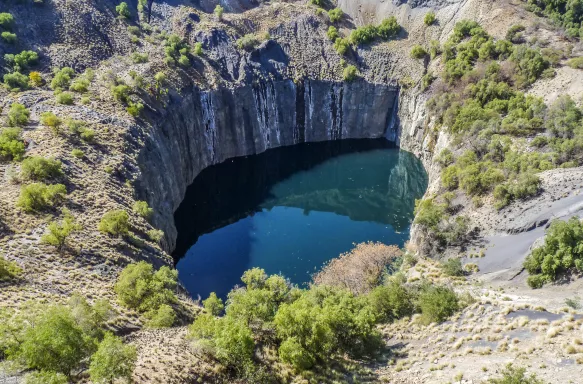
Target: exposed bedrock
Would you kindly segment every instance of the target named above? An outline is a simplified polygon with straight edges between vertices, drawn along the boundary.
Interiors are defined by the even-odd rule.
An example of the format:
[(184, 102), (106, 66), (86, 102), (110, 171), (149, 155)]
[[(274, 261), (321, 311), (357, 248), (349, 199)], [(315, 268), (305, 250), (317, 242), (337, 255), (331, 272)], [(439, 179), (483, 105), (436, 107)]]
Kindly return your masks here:
[(147, 137), (138, 162), (141, 168), (140, 192), (155, 210), (154, 224), (166, 232), (165, 250), (173, 251), (177, 234), (172, 215), (183, 199), (187, 187), (203, 168), (230, 158), (259, 153), (272, 148), (300, 143), (353, 138), (376, 138), (386, 136), (395, 140), (397, 134), (395, 114), (398, 88), (392, 85), (376, 84), (360, 81), (346, 83), (315, 80), (304, 80), (296, 84), (291, 80), (261, 81), (234, 88), (220, 88), (216, 90), (204, 91), (194, 88), (169, 105), (164, 115)]

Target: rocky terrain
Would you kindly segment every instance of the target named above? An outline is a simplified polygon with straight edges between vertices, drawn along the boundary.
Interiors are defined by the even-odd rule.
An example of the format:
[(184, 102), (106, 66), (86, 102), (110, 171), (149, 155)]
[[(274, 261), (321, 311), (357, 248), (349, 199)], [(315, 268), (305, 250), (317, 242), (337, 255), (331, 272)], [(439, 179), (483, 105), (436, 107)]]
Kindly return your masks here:
[[(75, 291), (90, 299), (107, 298), (121, 313), (110, 326), (139, 348), (134, 382), (216, 382), (216, 367), (190, 350), (183, 326), (160, 330), (143, 329), (139, 313), (119, 306), (112, 288), (120, 271), (126, 264), (143, 259), (157, 266), (169, 265), (176, 238), (173, 216), (188, 186), (203, 168), (232, 157), (258, 153), (270, 148), (302, 142), (386, 136), (422, 159), (430, 177), (428, 196), (439, 190), (438, 151), (451, 145), (452, 138), (445, 132), (435, 132), (425, 106), (433, 90), (423, 90), (420, 83), (427, 71), (439, 72), (444, 67), (440, 59), (415, 60), (409, 54), (415, 43), (428, 46), (433, 39), (445, 43), (458, 20), (477, 20), (490, 35), (502, 39), (513, 24), (524, 24), (530, 36), (547, 39), (554, 47), (581, 54), (581, 43), (571, 44), (548, 21), (524, 10), (522, 1), (498, 0), (338, 1), (346, 16), (337, 25), (339, 33), (346, 36), (353, 28), (395, 16), (403, 29), (396, 39), (361, 45), (344, 57), (337, 53), (326, 33), (332, 21), (320, 8), (302, 1), (286, 2), (226, 1), (222, 20), (212, 13), (217, 1), (155, 1), (141, 13), (137, 1), (128, 1), (131, 17), (118, 17), (113, 0), (45, 0), (43, 4), (13, 1), (0, 4), (0, 11), (14, 14), (18, 46), (0, 45), (0, 57), (27, 48), (40, 53), (39, 71), (44, 84), (19, 93), (0, 88), (0, 118), (5, 119), (12, 103), (22, 103), (30, 112), (30, 120), (23, 128), (27, 156), (57, 157), (63, 164), (67, 194), (64, 204), (84, 228), (74, 234), (65, 253), (39, 241), (58, 211), (28, 214), (16, 206), (22, 183), (18, 178), (19, 162), (2, 162), (0, 196), (0, 253), (24, 269), (18, 284), (0, 283), (0, 307), (20, 308), (28, 301), (63, 302)], [(479, 228), (481, 236), (467, 253), (456, 248), (444, 252), (462, 257), (484, 249), (484, 258), (463, 260), (477, 264), (481, 272), (454, 282), (459, 293), (470, 292), (477, 301), (446, 324), (422, 326), (413, 318), (382, 326), (390, 351), (375, 363), (366, 363), (362, 382), (422, 383), (462, 382), (475, 384), (494, 376), (510, 361), (526, 367), (548, 383), (577, 382), (583, 360), (583, 344), (579, 337), (583, 319), (574, 308), (565, 308), (565, 300), (583, 295), (580, 280), (533, 291), (526, 286), (522, 263), (532, 244), (544, 235), (544, 226), (554, 218), (569, 218), (583, 209), (581, 167), (544, 171), (540, 196), (496, 210), (489, 201), (475, 209), (464, 195), (458, 198), (473, 226)], [(582, 96), (583, 72), (562, 65), (554, 78), (537, 80), (527, 92), (551, 102), (560, 95)], [(96, 72), (86, 93), (73, 93), (73, 104), (58, 104), (50, 87), (53, 68), (72, 67), (79, 77), (88, 68)], [(85, 121), (95, 132), (95, 141), (88, 143), (70, 135), (56, 135), (39, 120), (48, 110), (60, 117)], [(132, 240), (105, 235), (96, 229), (103, 214), (111, 209), (123, 209), (130, 213)], [(164, 43), (168, 34), (177, 34), (190, 47), (200, 42), (203, 54), (190, 56), (190, 66), (166, 65)], [(406, 272), (408, 279), (429, 278), (447, 281), (434, 261), (422, 259)], [(144, 109), (136, 118), (127, 112), (128, 101), (121, 101), (111, 94), (112, 85), (122, 83), (130, 85), (129, 103), (143, 103)], [(145, 200), (155, 210), (150, 221), (131, 211), (136, 200)], [(188, 310), (179, 317), (187, 325), (200, 306), (181, 293), (180, 300)], [(342, 81), (345, 66), (356, 65), (360, 78), (351, 82)], [(250, 50), (239, 46), (237, 41), (250, 33), (260, 40)], [(433, 9), (439, 22), (427, 27), (423, 16)], [(158, 242), (146, 234), (155, 228), (165, 232)], [(414, 227), (412, 244), (423, 240)], [(147, 60), (136, 60), (136, 54), (147, 55)], [(162, 71), (164, 80), (154, 77)]]

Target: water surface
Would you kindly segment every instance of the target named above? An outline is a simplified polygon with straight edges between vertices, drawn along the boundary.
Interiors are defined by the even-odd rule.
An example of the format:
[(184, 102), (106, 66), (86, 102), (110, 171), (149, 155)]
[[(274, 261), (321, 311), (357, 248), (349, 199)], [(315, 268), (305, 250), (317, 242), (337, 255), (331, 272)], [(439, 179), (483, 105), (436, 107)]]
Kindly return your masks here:
[(180, 279), (192, 296), (205, 298), (213, 291), (223, 298), (239, 281), (244, 270), (257, 266), (265, 269), (268, 274), (281, 273), (296, 284), (306, 283), (325, 262), (352, 248), (355, 242), (375, 241), (402, 246), (408, 238), (410, 224), (413, 218), (414, 201), (422, 196), (427, 186), (427, 176), (420, 162), (411, 153), (397, 149), (384, 139), (372, 140), (349, 140), (321, 143), (309, 143), (270, 150), (258, 155), (236, 158), (203, 170), (188, 189), (184, 200), (175, 215), (178, 232), (177, 246), (174, 254)]

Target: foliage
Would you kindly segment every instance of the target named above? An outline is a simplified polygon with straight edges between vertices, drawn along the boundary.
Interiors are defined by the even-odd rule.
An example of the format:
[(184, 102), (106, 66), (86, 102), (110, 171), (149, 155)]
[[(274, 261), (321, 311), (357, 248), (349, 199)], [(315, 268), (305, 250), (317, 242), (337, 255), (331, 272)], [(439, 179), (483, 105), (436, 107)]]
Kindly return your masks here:
[(149, 238), (153, 241), (157, 243), (159, 243), (164, 236), (164, 232), (162, 230), (156, 229), (151, 229), (153, 230), (149, 230), (147, 234)]
[(583, 57), (575, 57), (577, 58), (573, 58), (567, 61), (567, 65), (572, 68), (577, 69), (583, 69)]
[(378, 321), (390, 321), (402, 318), (413, 314), (415, 310), (415, 304), (413, 301), (413, 296), (401, 282), (396, 279), (392, 279), (385, 285), (378, 286), (369, 293), (367, 299)]
[[(336, 41), (340, 36), (336, 27), (330, 25), (327, 31), (327, 37), (332, 41)], [(338, 52), (338, 53), (343, 54), (343, 53)]]
[(17, 91), (23, 89), (28, 89), (28, 80), (27, 76), (18, 72), (14, 72), (12, 73), (8, 73), (3, 75), (3, 80), (6, 86), (11, 90)]
[(198, 56), (202, 56), (203, 54), (203, 46), (201, 42), (197, 42), (194, 44), (193, 53), (194, 55)]
[(450, 258), (443, 262), (442, 261), (441, 267), (444, 273), (449, 276), (463, 276), (464, 272), (461, 261), (459, 258)]
[(43, 112), (41, 115), (40, 122), (44, 125), (50, 127), (54, 134), (57, 135), (60, 133), (60, 127), (63, 121), (52, 112), (46, 111), (48, 112)]
[(0, 12), (0, 28), (1, 28), (9, 30), (11, 29), (14, 23), (14, 18), (12, 14), (6, 12), (2, 12), (1, 14)]
[(415, 45), (411, 50), (410, 55), (412, 58), (417, 59), (421, 59), (427, 56), (428, 53), (427, 52), (421, 45)]
[(579, 0), (558, 0), (554, 1), (550, 0), (528, 0), (528, 6), (526, 8), (540, 16), (545, 16), (549, 18), (554, 22), (562, 26), (566, 29), (567, 36), (573, 38), (577, 38), (581, 36), (581, 24), (583, 21), (583, 3)]
[(136, 349), (132, 346), (124, 345), (121, 339), (108, 332), (100, 343), (96, 352), (92, 355), (89, 370), (89, 374), (92, 382), (97, 383), (112, 382), (116, 379), (122, 378), (130, 381), (137, 357)]
[(78, 159), (82, 159), (85, 155), (84, 151), (83, 151), (80, 149), (76, 148), (72, 150), (71, 153), (72, 156)]
[(355, 80), (358, 76), (358, 70), (356, 66), (352, 65), (348, 65), (345, 69), (344, 67), (343, 76), (344, 80), (349, 82)]
[(25, 150), (24, 144), (21, 138), (20, 139), (21, 129), (19, 128), (4, 128), (0, 133), (0, 157), (8, 159), (16, 160), (20, 160), (24, 156)]
[(126, 235), (129, 231), (129, 216), (125, 210), (112, 210), (107, 212), (103, 215), (101, 219), (98, 227), (99, 231), (115, 236)]
[(121, 2), (120, 4), (116, 6), (116, 11), (120, 17), (129, 18), (131, 15), (128, 4), (125, 2)]
[(8, 112), (7, 116), (8, 120), (7, 121), (8, 125), (12, 127), (18, 127), (25, 126), (29, 121), (30, 115), (30, 111), (23, 105), (19, 103), (12, 103)]
[(136, 201), (133, 205), (133, 212), (148, 220), (152, 217), (153, 213), (153, 209), (149, 207), (148, 203), (145, 201)]
[(343, 55), (347, 53), (350, 47), (350, 45), (349, 40), (344, 38), (337, 37), (334, 41), (334, 45), (333, 46), (335, 50), (336, 50), (338, 54)]
[(66, 246), (67, 238), (74, 232), (81, 230), (81, 225), (77, 223), (72, 215), (67, 211), (61, 223), (59, 223), (56, 221), (52, 221), (48, 226), (48, 233), (44, 234), (41, 238), (41, 242), (54, 246), (59, 250), (61, 250)]
[(236, 43), (239, 49), (243, 49), (249, 51), (253, 50), (260, 42), (258, 38), (253, 34), (247, 34), (242, 37), (238, 39)]
[(44, 81), (40, 73), (40, 72), (35, 71), (31, 71), (29, 74), (29, 83), (33, 86), (34, 86), (38, 87), (43, 85)]
[(144, 315), (149, 319), (146, 323), (147, 326), (153, 328), (165, 328), (170, 327), (174, 324), (176, 317), (175, 311), (170, 305), (166, 304), (161, 304), (158, 308), (149, 311)]
[(453, 290), (444, 286), (428, 285), (423, 286), (419, 294), (417, 303), (422, 312), (422, 318), (425, 323), (442, 322), (459, 310), (459, 299)]
[(190, 65), (190, 60), (188, 56), (190, 51), (189, 46), (179, 36), (174, 34), (170, 34), (167, 38), (164, 43), (165, 48), (165, 60), (167, 64), (174, 64), (178, 63), (182, 66), (186, 66)]
[(0, 282), (8, 281), (16, 279), (22, 274), (22, 270), (16, 262), (9, 261), (4, 258), (5, 257), (0, 255)]
[(59, 90), (66, 89), (70, 87), (71, 81), (75, 74), (74, 70), (69, 67), (64, 67), (56, 71), (50, 85), (51, 89), (55, 90)]
[(370, 25), (359, 27), (352, 31), (350, 37), (351, 42), (356, 45), (368, 43), (375, 39), (380, 38), (386, 40), (394, 38), (400, 32), (401, 28), (394, 16), (392, 16), (383, 20), (379, 26)]
[(147, 53), (145, 53), (141, 54), (137, 52), (133, 52), (130, 56), (131, 61), (136, 64), (144, 63), (148, 62), (149, 57)]
[(39, 60), (39, 57), (37, 53), (33, 51), (28, 51), (24, 50), (17, 54), (5, 54), (4, 59), (7, 65), (11, 67), (15, 72), (20, 72), (33, 66), (37, 64)]
[(436, 203), (433, 198), (427, 198), (429, 199), (417, 200), (415, 204), (415, 219), (414, 223), (425, 227), (429, 229), (436, 229), (438, 225), (445, 216), (445, 207), (441, 204)]
[(424, 17), (424, 21), (425, 25), (429, 26), (434, 24), (436, 20), (436, 16), (434, 12), (433, 11), (429, 11), (431, 12), (426, 13)]
[(17, 35), (13, 33), (7, 31), (3, 31), (5, 32), (2, 32), (0, 36), (1, 36), (2, 40), (9, 44), (13, 44), (16, 43), (17, 39)]
[(217, 5), (214, 9), (214, 11), (213, 11), (218, 20), (221, 21), (223, 16), (224, 10), (224, 8), (218, 4)]
[(207, 299), (203, 301), (203, 305), (206, 311), (210, 314), (214, 316), (219, 316), (224, 310), (224, 306), (223, 301), (219, 298), (217, 296), (215, 292), (211, 292), (208, 298)]
[(49, 185), (42, 183), (33, 183), (22, 187), (19, 198), (16, 205), (26, 212), (32, 212), (45, 210), (53, 207), (61, 202), (64, 198), (66, 194), (66, 190), (65, 186), (61, 184)]
[(331, 22), (333, 23), (337, 22), (341, 20), (344, 14), (342, 10), (339, 8), (335, 8), (328, 11), (328, 15), (330, 19)]
[(71, 91), (83, 93), (83, 92), (87, 92), (90, 85), (90, 81), (88, 79), (81, 77), (74, 79), (69, 88)]
[[(572, 217), (568, 222), (557, 220), (552, 222), (545, 237), (545, 241), (542, 246), (531, 251), (524, 262), (524, 266), (532, 278), (528, 284), (538, 286), (540, 282), (556, 280), (562, 273), (572, 270), (583, 271), (583, 223), (576, 217)], [(537, 278), (532, 276), (540, 276)]]
[(135, 103), (130, 102), (128, 108), (127, 106), (126, 110), (130, 115), (134, 117), (138, 117), (143, 109), (144, 108), (143, 104), (139, 102)]
[(534, 374), (527, 376), (525, 367), (518, 368), (509, 363), (505, 368), (501, 370), (502, 378), (492, 378), (488, 379), (487, 383), (490, 384), (544, 384), (544, 380), (539, 380)]
[(505, 39), (515, 44), (519, 44), (519, 43), (523, 42), (524, 39), (521, 32), (525, 31), (526, 28), (522, 25), (517, 24), (510, 27), (506, 34), (506, 35)]
[(154, 272), (153, 266), (143, 261), (130, 264), (122, 271), (115, 285), (115, 291), (121, 304), (129, 308), (136, 309), (141, 312), (146, 312), (152, 310), (156, 311), (164, 304), (170, 304), (176, 302), (175, 291), (177, 284), (177, 271), (165, 266)]
[(22, 162), (21, 169), (21, 178), (25, 180), (44, 181), (57, 178), (63, 175), (60, 161), (52, 158), (46, 158), (39, 156), (32, 156), (27, 158)]
[(56, 372), (48, 371), (32, 371), (34, 372), (27, 373), (24, 377), (23, 383), (26, 384), (68, 384), (69, 382), (68, 378), (64, 374)]

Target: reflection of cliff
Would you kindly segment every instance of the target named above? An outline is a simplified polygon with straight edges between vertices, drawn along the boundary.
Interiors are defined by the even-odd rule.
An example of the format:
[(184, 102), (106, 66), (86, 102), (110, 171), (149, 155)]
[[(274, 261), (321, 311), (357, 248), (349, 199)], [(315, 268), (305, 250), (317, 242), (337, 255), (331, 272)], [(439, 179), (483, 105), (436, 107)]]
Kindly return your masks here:
[(309, 211), (333, 212), (360, 221), (373, 221), (392, 225), (397, 230), (404, 230), (410, 224), (414, 199), (423, 195), (427, 182), (424, 170), (412, 154), (397, 150), (373, 151), (391, 147), (390, 143), (383, 139), (371, 140), (352, 140), (305, 144), (275, 149), (253, 156), (231, 159), (202, 171), (189, 188), (183, 202), (175, 215), (178, 236), (175, 255), (179, 257), (202, 235), (228, 225), (260, 210), (280, 206), (296, 207)]

